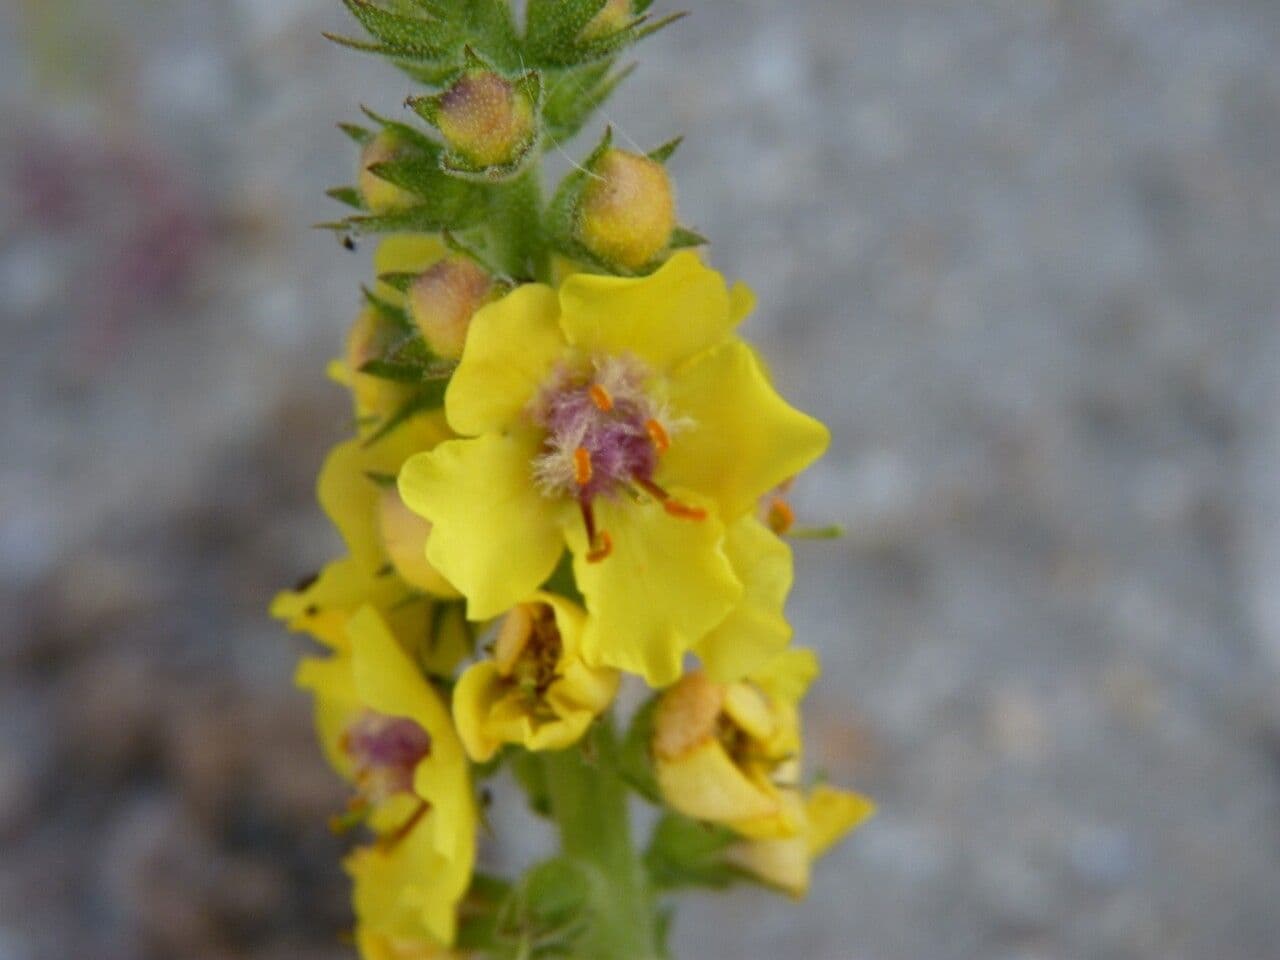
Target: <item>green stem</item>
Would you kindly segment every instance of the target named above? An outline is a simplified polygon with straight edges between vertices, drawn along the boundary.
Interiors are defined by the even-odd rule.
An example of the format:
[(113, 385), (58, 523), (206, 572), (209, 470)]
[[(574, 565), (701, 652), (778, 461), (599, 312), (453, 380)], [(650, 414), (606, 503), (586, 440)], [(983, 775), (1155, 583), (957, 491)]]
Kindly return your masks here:
[(628, 791), (617, 765), (618, 744), (610, 716), (598, 723), (584, 750), (571, 749), (545, 755), (548, 786), (553, 816), (559, 825), (563, 854), (588, 868), (596, 880), (591, 927), (581, 945), (581, 955), (596, 960), (655, 960), (658, 956), (654, 903), (643, 864), (633, 843), (628, 806)]
[(549, 255), (542, 227), (541, 162), (533, 162), (519, 176), (496, 191), (491, 202), (488, 230), (492, 258), (515, 279), (545, 281), (549, 279)]

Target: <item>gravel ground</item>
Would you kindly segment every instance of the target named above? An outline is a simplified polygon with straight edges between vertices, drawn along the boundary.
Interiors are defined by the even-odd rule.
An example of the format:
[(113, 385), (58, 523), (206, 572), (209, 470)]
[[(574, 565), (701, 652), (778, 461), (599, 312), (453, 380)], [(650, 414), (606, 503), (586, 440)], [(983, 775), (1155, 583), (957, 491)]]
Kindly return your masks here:
[[(878, 798), (882, 814), (822, 865), (811, 899), (794, 907), (753, 891), (693, 898), (677, 927), (679, 957), (845, 960), (1271, 960), (1280, 948), (1280, 359), (1280, 6), (1272, 0), (807, 0), (704, 0), (687, 21), (647, 46), (641, 71), (608, 110), (622, 137), (648, 146), (688, 132), (675, 164), (684, 219), (712, 237), (716, 265), (756, 286), (762, 307), (750, 324), (790, 396), (834, 425), (834, 450), (798, 490), (804, 517), (847, 524), (846, 540), (802, 545), (792, 615), (827, 667), (807, 714), (815, 764)], [(322, 451), (346, 430), (344, 400), (321, 376), (352, 314), (366, 260), (305, 227), (333, 212), (320, 190), (349, 178), (352, 156), (332, 124), (365, 103), (393, 111), (407, 90), (397, 75), (320, 39), (344, 20), (331, 0), (44, 0), (9, 0), (0, 11), (0, 314), (10, 347), (0, 359), (0, 960), (344, 958), (345, 890), (324, 818), (342, 799), (310, 742), (306, 702), (288, 683), (298, 649), (263, 614), (271, 593), (335, 549), (310, 494)], [(534, 842), (509, 830), (493, 857), (519, 858)]]

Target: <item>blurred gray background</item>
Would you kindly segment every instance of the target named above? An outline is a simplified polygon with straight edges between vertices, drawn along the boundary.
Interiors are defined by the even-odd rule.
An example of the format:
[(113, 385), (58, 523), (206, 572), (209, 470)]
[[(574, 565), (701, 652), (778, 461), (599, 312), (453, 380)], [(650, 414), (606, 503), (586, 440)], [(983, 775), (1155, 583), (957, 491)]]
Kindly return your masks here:
[[(674, 163), (683, 220), (712, 236), (715, 265), (760, 291), (750, 333), (762, 341), (785, 392), (834, 425), (834, 450), (797, 490), (803, 520), (847, 524), (846, 540), (802, 545), (791, 613), (828, 668), (808, 707), (812, 765), (877, 797), (882, 814), (821, 865), (810, 900), (794, 907), (755, 890), (695, 897), (682, 911), (675, 943), (682, 960), (1129, 960), (1272, 960), (1280, 955), (1280, 239), (1280, 5), (1271, 0), (704, 0), (689, 19), (642, 48), (642, 69), (607, 111), (624, 138), (650, 147), (681, 131), (690, 136)], [(310, 492), (324, 450), (348, 428), (344, 396), (321, 375), (353, 315), (370, 248), (351, 254), (307, 225), (337, 212), (321, 189), (349, 180), (355, 158), (334, 125), (367, 104), (394, 113), (409, 87), (390, 69), (322, 41), (319, 31), (347, 26), (335, 0), (4, 0), (0, 5), (0, 817), (0, 960), (345, 958), (346, 888), (324, 820), (343, 798), (311, 741), (307, 703), (288, 683), (299, 645), (266, 619), (268, 597), (336, 548)]]

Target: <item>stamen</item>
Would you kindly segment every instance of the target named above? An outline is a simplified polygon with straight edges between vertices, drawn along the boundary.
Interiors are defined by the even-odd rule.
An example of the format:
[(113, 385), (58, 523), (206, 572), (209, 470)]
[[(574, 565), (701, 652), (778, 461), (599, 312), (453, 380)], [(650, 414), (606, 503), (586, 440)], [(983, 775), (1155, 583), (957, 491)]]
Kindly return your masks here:
[(796, 519), (795, 514), (789, 503), (783, 497), (779, 496), (773, 498), (768, 507), (766, 521), (769, 528), (776, 534), (783, 535), (792, 529)]
[(390, 851), (400, 844), (412, 831), (422, 819), (431, 810), (431, 804), (424, 800), (419, 800), (418, 806), (414, 813), (398, 829), (382, 838), (378, 842), (378, 846), (384, 851)]
[(583, 517), (588, 543), (588, 552), (585, 557), (589, 563), (597, 563), (603, 561), (612, 553), (613, 543), (611, 536), (605, 531), (596, 529), (596, 525), (593, 508), (589, 500), (585, 499), (580, 501), (580, 507)]
[(664, 510), (670, 515), (677, 518), (698, 521), (706, 520), (707, 513), (704, 508), (688, 505), (672, 499), (663, 501)]
[(611, 537), (607, 531), (599, 531), (597, 537), (597, 544), (587, 553), (586, 558), (589, 563), (598, 563), (610, 556), (613, 550), (613, 542)]
[(602, 412), (607, 413), (611, 412), (614, 407), (614, 401), (610, 392), (604, 386), (598, 384), (592, 384), (588, 391), (590, 397), (595, 406)]
[(574, 452), (575, 482), (581, 487), (585, 486), (590, 483), (593, 475), (593, 466), (590, 452), (584, 447), (577, 447)]
[(670, 437), (664, 426), (656, 419), (651, 418), (644, 423), (646, 431), (656, 451), (660, 454), (666, 453), (670, 446)]
[(665, 511), (670, 515), (677, 518), (698, 521), (705, 520), (708, 512), (703, 508), (686, 504), (672, 498), (670, 493), (654, 482), (635, 475), (634, 480), (638, 485), (661, 503)]

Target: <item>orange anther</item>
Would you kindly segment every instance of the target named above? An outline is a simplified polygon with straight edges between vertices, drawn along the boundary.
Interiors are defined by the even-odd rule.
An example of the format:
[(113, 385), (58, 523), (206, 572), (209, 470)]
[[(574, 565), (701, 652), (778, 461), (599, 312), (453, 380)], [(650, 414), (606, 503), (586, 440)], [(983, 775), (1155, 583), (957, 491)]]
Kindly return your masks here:
[(586, 555), (587, 562), (592, 563), (597, 563), (602, 561), (612, 554), (613, 546), (613, 542), (611, 537), (607, 531), (602, 530), (597, 533), (595, 545), (589, 551)]
[(766, 521), (767, 525), (774, 533), (781, 535), (785, 534), (793, 528), (796, 518), (793, 510), (787, 501), (781, 497), (774, 497), (768, 507)]
[(593, 474), (593, 467), (590, 453), (585, 447), (578, 447), (574, 452), (575, 480), (579, 486), (585, 486), (591, 481)]
[(667, 499), (662, 501), (664, 509), (669, 515), (682, 519), (700, 521), (706, 519), (707, 513), (704, 508), (688, 505), (673, 499)]
[(613, 397), (607, 389), (599, 384), (592, 384), (588, 392), (591, 399), (594, 404), (601, 412), (608, 413), (612, 411), (614, 406)]
[(659, 454), (665, 453), (670, 448), (670, 440), (669, 435), (663, 425), (657, 419), (648, 419), (645, 424), (645, 428), (654, 447)]

